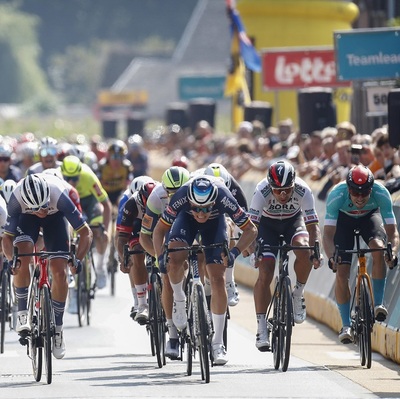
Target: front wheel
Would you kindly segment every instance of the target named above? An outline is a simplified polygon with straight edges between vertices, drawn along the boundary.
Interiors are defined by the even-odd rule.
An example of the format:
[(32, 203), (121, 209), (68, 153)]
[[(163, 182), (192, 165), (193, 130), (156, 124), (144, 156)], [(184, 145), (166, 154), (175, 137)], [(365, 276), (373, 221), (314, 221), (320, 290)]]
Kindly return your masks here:
[(31, 327), (31, 331), (30, 335), (28, 339), (29, 348), (29, 355), (31, 359), (34, 378), (38, 383), (41, 379), (42, 373), (42, 338), (40, 334), (41, 328), (41, 318), (40, 314), (41, 312), (40, 308), (36, 309), (35, 305), (36, 295), (37, 297), (38, 284), (36, 280), (33, 280), (28, 306), (28, 315), (30, 322)]
[(372, 362), (372, 358), (371, 337), (373, 325), (373, 320), (371, 293), (369, 287), (368, 280), (366, 276), (362, 276), (360, 281), (359, 306), (359, 310), (360, 314), (358, 319), (360, 324), (359, 329), (359, 339), (360, 361), (362, 366), (366, 365), (367, 368), (371, 368)]
[(41, 290), (40, 301), (41, 316), (40, 331), (42, 338), (44, 352), (46, 371), (47, 383), (51, 385), (52, 379), (52, 338), (53, 334), (52, 311), (52, 307), (50, 294), (49, 287), (45, 285)]
[(6, 270), (2, 270), (1, 275), (1, 280), (0, 303), (0, 353), (4, 353), (4, 349), (5, 333), (6, 323), (9, 313), (9, 277)]
[(280, 330), (280, 347), (282, 370), (283, 372), (287, 371), (290, 355), (291, 345), (291, 341), (293, 322), (293, 308), (291, 287), (290, 280), (287, 276), (283, 281), (281, 289), (280, 302), (279, 316)]
[(280, 342), (281, 338), (280, 337), (279, 304), (279, 284), (277, 279), (273, 299), (273, 317), (269, 320), (271, 327), (271, 348), (273, 355), (273, 359), (274, 367), (277, 371), (279, 369), (281, 357)]

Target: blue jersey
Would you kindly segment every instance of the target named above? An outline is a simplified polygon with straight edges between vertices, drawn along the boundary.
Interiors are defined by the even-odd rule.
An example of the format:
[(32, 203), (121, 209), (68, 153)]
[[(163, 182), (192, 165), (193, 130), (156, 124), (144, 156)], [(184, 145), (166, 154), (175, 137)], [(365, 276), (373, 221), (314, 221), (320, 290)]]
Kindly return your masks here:
[(325, 225), (336, 226), (337, 221), (340, 211), (351, 217), (357, 218), (361, 217), (374, 210), (379, 209), (380, 213), (385, 224), (396, 224), (396, 220), (394, 215), (392, 202), (389, 191), (384, 186), (378, 182), (374, 182), (373, 188), (368, 201), (363, 208), (357, 208), (351, 200), (346, 182), (341, 182), (334, 187), (330, 192), (327, 199), (326, 206)]
[(120, 224), (122, 219), (124, 206), (125, 204), (129, 199), (132, 195), (130, 188), (126, 189), (121, 198), (118, 204), (118, 213), (116, 223), (117, 225)]
[[(239, 228), (244, 227), (250, 220), (245, 211), (238, 203), (232, 193), (228, 190), (223, 182), (213, 180), (213, 182), (218, 188), (218, 194), (210, 216), (210, 219), (218, 218), (221, 214), (227, 214)], [(189, 183), (185, 183), (172, 197), (169, 203), (163, 213), (160, 220), (167, 225), (171, 226), (180, 212), (184, 212), (191, 213), (191, 206), (187, 196)]]

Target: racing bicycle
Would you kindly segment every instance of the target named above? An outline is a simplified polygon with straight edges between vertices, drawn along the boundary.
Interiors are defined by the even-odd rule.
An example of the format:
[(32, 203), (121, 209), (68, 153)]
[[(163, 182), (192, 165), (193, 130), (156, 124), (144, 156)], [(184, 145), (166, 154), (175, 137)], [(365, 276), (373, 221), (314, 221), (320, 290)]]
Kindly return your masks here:
[(271, 349), (273, 356), (274, 367), (277, 371), (281, 365), (282, 372), (287, 372), (290, 357), (292, 330), (294, 326), (293, 304), (291, 282), (288, 269), (289, 263), (289, 252), (292, 250), (313, 250), (313, 255), (316, 259), (320, 259), (320, 249), (319, 242), (316, 240), (314, 246), (294, 246), (284, 243), (284, 237), (280, 234), (279, 241), (279, 245), (274, 246), (258, 243), (255, 256), (260, 257), (264, 251), (273, 250), (278, 250), (278, 254), (276, 262), (278, 266), (278, 274), (275, 281), (275, 287), (273, 293), (271, 302), (267, 311), (267, 327), (271, 334)]
[(334, 257), (335, 264), (340, 263), (339, 258), (341, 254), (356, 254), (358, 259), (358, 265), (355, 285), (351, 301), (351, 327), (354, 333), (354, 342), (359, 348), (359, 353), (361, 366), (365, 366), (371, 369), (372, 361), (372, 352), (371, 337), (374, 324), (374, 301), (371, 280), (367, 270), (367, 261), (366, 254), (378, 251), (385, 251), (390, 260), (392, 257), (392, 247), (390, 242), (386, 247), (373, 249), (367, 248), (361, 248), (360, 239), (360, 230), (354, 229), (355, 245), (355, 249), (349, 250), (344, 250), (340, 249), (336, 246)]
[(1, 286), (0, 293), (0, 353), (4, 353), (4, 349), (5, 333), (7, 323), (9, 323), (10, 329), (13, 329), (14, 316), (12, 311), (15, 304), (15, 297), (11, 281), (11, 275), (8, 266), (8, 262), (5, 257), (1, 257), (2, 261), (2, 268), (0, 271), (0, 282)]

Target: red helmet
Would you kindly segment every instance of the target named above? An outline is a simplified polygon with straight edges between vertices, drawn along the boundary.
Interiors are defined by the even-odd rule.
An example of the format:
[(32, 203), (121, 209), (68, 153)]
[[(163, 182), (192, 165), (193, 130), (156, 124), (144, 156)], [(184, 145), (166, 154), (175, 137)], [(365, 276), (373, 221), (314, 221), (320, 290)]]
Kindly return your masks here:
[(147, 200), (149, 196), (155, 187), (156, 186), (156, 182), (152, 181), (150, 181), (146, 183), (139, 189), (137, 198), (139, 202), (142, 206), (144, 209), (146, 206)]
[(374, 177), (370, 169), (362, 165), (357, 165), (349, 170), (347, 176), (346, 181), (348, 188), (356, 192), (361, 193), (367, 193), (371, 190), (374, 183)]
[(186, 156), (182, 156), (174, 158), (172, 162), (172, 166), (179, 166), (187, 169), (188, 165), (188, 160)]

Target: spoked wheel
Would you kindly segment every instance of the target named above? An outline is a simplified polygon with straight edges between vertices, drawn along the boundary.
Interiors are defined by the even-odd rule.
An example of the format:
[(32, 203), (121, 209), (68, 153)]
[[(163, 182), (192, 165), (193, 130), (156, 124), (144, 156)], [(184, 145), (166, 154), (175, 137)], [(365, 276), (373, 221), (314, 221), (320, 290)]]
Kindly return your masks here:
[(6, 326), (6, 322), (8, 317), (9, 311), (9, 281), (7, 272), (4, 269), (1, 273), (1, 280), (0, 303), (0, 353), (4, 353), (5, 330)]
[(281, 360), (282, 370), (283, 372), (287, 371), (288, 366), (290, 357), (291, 341), (293, 322), (293, 311), (292, 296), (289, 277), (286, 277), (283, 281), (281, 294), (280, 297), (280, 308), (279, 312), (280, 328), (280, 340)]
[(157, 274), (153, 273), (151, 276), (151, 280), (150, 301), (150, 318), (151, 330), (153, 334), (154, 345), (157, 358), (157, 361), (159, 368), (166, 364), (165, 353), (165, 323), (162, 305), (161, 302), (161, 283)]
[(209, 341), (209, 325), (207, 319), (207, 308), (204, 295), (203, 287), (197, 284), (195, 292), (196, 300), (195, 298), (196, 309), (195, 322), (196, 328), (195, 328), (197, 339), (197, 344), (199, 353), (202, 379), (207, 383), (211, 382), (210, 381), (210, 365), (209, 348), (210, 350)]
[(41, 311), (40, 316), (41, 321), (40, 326), (40, 333), (42, 337), (43, 346), (45, 362), (46, 370), (47, 383), (51, 385), (52, 379), (52, 339), (53, 333), (51, 303), (49, 288), (44, 285), (41, 291), (40, 307)]
[(116, 250), (114, 244), (114, 231), (110, 240), (111, 244), (111, 245), (108, 262), (108, 271), (110, 275), (110, 292), (111, 296), (115, 296), (116, 279), (116, 275), (118, 268), (118, 262), (116, 258), (115, 253)]
[[(280, 343), (280, 330), (279, 313), (280, 315), (279, 306), (279, 296), (274, 292), (273, 299), (273, 318), (269, 320), (271, 323), (271, 349), (273, 353), (273, 357), (274, 367), (277, 371), (279, 369), (281, 356)], [(278, 284), (278, 282), (275, 283)]]
[(227, 349), (228, 333), (228, 320), (230, 319), (230, 315), (229, 306), (227, 308), (226, 314), (224, 327), (223, 334), (223, 340), (226, 351), (228, 348)]
[(86, 272), (87, 264), (85, 260), (82, 265), (82, 269), (77, 277), (77, 297), (78, 317), (78, 321), (80, 328), (85, 324), (87, 315), (88, 292), (86, 288), (87, 284), (86, 279)]
[(42, 338), (40, 334), (41, 326), (41, 309), (35, 310), (35, 302), (36, 292), (38, 288), (36, 283), (34, 283), (32, 289), (30, 297), (30, 302), (28, 305), (29, 312), (28, 316), (30, 321), (31, 328), (31, 332), (28, 340), (29, 348), (29, 354), (31, 358), (34, 378), (38, 383), (41, 379), (42, 373)]
[(373, 325), (373, 320), (371, 302), (371, 295), (369, 287), (367, 278), (362, 275), (360, 285), (360, 298), (359, 321), (360, 324), (359, 329), (359, 339), (360, 361), (362, 366), (366, 365), (367, 368), (371, 368), (372, 359), (371, 337)]

